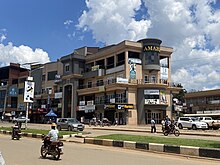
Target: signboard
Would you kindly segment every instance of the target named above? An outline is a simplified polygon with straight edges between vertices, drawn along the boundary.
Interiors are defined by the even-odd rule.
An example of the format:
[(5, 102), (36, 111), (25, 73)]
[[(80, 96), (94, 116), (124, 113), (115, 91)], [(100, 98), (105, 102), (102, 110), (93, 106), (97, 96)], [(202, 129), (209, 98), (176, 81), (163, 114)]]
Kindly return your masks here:
[(26, 102), (33, 103), (34, 95), (34, 82), (26, 81), (25, 82), (24, 98), (24, 102)]
[(143, 49), (144, 52), (152, 51), (156, 52), (160, 52), (160, 46), (148, 45), (146, 46), (144, 46)]
[(151, 89), (152, 90), (144, 90), (144, 95), (159, 95), (159, 90), (155, 90)]
[(116, 80), (117, 83), (123, 83), (127, 84), (128, 83), (128, 79), (119, 77), (117, 77)]
[(99, 69), (99, 65), (96, 65), (92, 67), (91, 70), (94, 71), (98, 70)]
[(161, 79), (164, 80), (168, 80), (168, 68), (166, 67), (160, 67)]
[(152, 89), (150, 90), (144, 90), (145, 104), (159, 104), (160, 102), (160, 97), (159, 99), (160, 93), (159, 95), (159, 90)]
[(104, 109), (109, 110), (113, 110), (118, 109), (119, 110), (130, 109), (134, 109), (134, 105), (132, 104), (106, 104), (105, 106), (104, 104)]
[(78, 106), (78, 110), (81, 111), (85, 111), (85, 106)]
[(62, 97), (62, 92), (57, 92), (59, 93), (55, 93), (55, 99), (63, 98)]
[(135, 58), (128, 58), (128, 64), (141, 64), (143, 62), (139, 59)]
[(8, 95), (14, 97), (16, 97), (18, 94), (18, 89), (16, 85), (12, 85), (14, 86), (10, 86), (9, 89)]
[(79, 105), (82, 106), (86, 105), (85, 104), (85, 101), (79, 101)]

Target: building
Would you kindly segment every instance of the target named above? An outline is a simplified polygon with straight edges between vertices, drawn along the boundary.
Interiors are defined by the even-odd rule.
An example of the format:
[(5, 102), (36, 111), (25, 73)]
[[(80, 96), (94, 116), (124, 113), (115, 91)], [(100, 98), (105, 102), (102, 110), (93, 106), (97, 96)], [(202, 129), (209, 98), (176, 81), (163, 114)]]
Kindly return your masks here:
[(196, 92), (186, 93), (185, 96), (185, 103), (186, 101), (185, 109), (185, 113), (191, 116), (211, 116), (214, 118), (220, 118), (220, 89), (216, 89), (214, 90), (200, 91)]
[(32, 122), (38, 122), (42, 123), (47, 122), (45, 116), (46, 113), (49, 112), (50, 108), (52, 108), (56, 114), (60, 117), (61, 117), (62, 109), (62, 84), (61, 77), (63, 74), (63, 66), (59, 59), (57, 61), (44, 64), (33, 65), (31, 69), (31, 76), (32, 76), (35, 83), (35, 95), (34, 99), (33, 108), (31, 109), (30, 116)]
[(26, 105), (24, 102), (23, 93), (24, 95), (24, 83), (28, 76), (29, 72), (27, 69), (20, 67), (20, 64), (10, 63), (10, 65), (9, 66), (1, 67), (0, 70), (0, 117), (4, 114), (9, 117), (14, 116), (21, 114), (25, 114), (26, 109)]
[(161, 46), (161, 40), (148, 38), (136, 42), (130, 41), (124, 41), (115, 45), (107, 46), (103, 48), (93, 47), (85, 47), (75, 50), (72, 54), (65, 56), (60, 59), (63, 64), (63, 71), (62, 82), (63, 86), (62, 115), (64, 117), (74, 117), (88, 119), (90, 119), (95, 116), (100, 120), (105, 117), (112, 121), (118, 120), (118, 124), (143, 124), (150, 123), (151, 118), (155, 118), (156, 122), (160, 123), (163, 118), (167, 115), (171, 117), (172, 111), (172, 97), (174, 93), (178, 93), (180, 88), (174, 86), (171, 82), (171, 57), (173, 49), (169, 47)]

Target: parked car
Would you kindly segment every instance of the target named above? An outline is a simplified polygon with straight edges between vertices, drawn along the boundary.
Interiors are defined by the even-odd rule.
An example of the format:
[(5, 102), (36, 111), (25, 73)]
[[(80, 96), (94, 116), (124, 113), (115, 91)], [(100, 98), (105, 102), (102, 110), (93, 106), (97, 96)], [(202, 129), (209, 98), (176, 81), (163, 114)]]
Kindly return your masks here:
[[(22, 123), (26, 122), (26, 117), (24, 116), (19, 116), (21, 117), (13, 118), (12, 121), (13, 123), (17, 122), (21, 122)], [(31, 119), (27, 119), (27, 122), (31, 121), (29, 120)]]
[(219, 129), (220, 125), (220, 121), (219, 120), (215, 120), (211, 118), (213, 117), (197, 117), (197, 119), (203, 122), (207, 123), (208, 127), (211, 128), (216, 129), (214, 130)]
[(187, 128), (190, 129), (195, 129), (193, 130), (200, 129), (208, 129), (208, 125), (204, 122), (198, 120), (198, 119), (191, 117), (179, 117), (177, 123), (177, 127), (178, 125), (179, 129)]
[(57, 121), (57, 129), (59, 130), (66, 129), (70, 131), (83, 131), (85, 127), (84, 124), (80, 123), (76, 118), (59, 118)]

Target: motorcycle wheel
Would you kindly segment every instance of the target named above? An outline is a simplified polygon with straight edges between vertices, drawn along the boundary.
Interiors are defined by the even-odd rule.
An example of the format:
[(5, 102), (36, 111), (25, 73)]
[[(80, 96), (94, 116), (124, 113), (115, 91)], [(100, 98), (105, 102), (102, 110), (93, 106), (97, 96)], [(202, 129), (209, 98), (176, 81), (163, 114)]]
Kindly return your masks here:
[(174, 131), (174, 135), (177, 136), (181, 135), (180, 134), (179, 130), (175, 129)]
[(53, 157), (55, 160), (59, 160), (60, 156), (60, 150), (56, 147), (54, 152)]
[(164, 136), (168, 136), (169, 132), (168, 134), (168, 131), (164, 131)]
[(43, 146), (41, 146), (41, 154), (42, 158), (46, 158), (47, 153), (47, 149)]

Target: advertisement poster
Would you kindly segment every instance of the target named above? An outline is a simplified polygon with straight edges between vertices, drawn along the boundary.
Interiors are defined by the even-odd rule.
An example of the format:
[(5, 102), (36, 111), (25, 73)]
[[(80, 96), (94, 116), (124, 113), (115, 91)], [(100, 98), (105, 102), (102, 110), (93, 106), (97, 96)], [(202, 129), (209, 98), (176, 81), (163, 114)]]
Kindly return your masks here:
[(160, 93), (160, 100), (161, 104), (166, 104), (167, 103), (166, 94), (165, 96), (165, 91), (161, 90)]
[(136, 79), (136, 64), (130, 64), (130, 79)]

